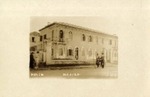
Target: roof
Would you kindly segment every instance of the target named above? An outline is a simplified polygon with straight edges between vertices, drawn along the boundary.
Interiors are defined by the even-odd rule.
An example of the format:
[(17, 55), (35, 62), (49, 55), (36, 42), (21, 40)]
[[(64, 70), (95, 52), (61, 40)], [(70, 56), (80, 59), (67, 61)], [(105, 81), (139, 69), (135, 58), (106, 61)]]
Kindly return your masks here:
[(91, 29), (79, 26), (67, 23), (61, 22), (54, 22), (46, 26), (39, 30), (40, 31), (41, 31), (47, 28), (56, 24), (59, 25), (67, 26), (80, 29), (93, 32), (106, 35), (117, 37), (115, 34), (113, 35), (108, 34), (100, 31), (98, 31)]
[(40, 33), (39, 33), (35, 31), (33, 32), (31, 32), (30, 35), (40, 36)]

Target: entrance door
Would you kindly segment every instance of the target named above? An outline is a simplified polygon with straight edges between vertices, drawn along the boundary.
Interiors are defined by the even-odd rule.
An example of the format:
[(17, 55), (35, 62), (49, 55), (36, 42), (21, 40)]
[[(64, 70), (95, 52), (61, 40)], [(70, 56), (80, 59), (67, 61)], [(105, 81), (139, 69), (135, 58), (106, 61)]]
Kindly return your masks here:
[(79, 57), (79, 53), (78, 48), (79, 47), (75, 48), (75, 58), (77, 61)]

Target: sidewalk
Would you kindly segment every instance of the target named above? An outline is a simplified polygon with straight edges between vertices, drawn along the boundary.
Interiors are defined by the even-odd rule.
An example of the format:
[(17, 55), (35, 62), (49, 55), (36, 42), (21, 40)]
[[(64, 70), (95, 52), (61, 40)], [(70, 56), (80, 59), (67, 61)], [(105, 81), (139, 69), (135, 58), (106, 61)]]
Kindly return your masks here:
[[(96, 64), (71, 64), (67, 65), (69, 64), (65, 65), (63, 64), (55, 65), (57, 64), (53, 65), (46, 65), (40, 64), (38, 69), (34, 69), (37, 70), (56, 70), (69, 69), (77, 69), (90, 68), (97, 68)], [(112, 63), (107, 63), (106, 62), (105, 67), (115, 66), (118, 64)]]
[(69, 69), (76, 69), (89, 68), (96, 68), (96, 65), (92, 64), (88, 65), (90, 64), (84, 65), (86, 64), (79, 64), (81, 65), (77, 64), (78, 65), (72, 64), (74, 65), (70, 64), (71, 65), (44, 65), (42, 66), (41, 64), (37, 70), (56, 70)]
[[(34, 70), (30, 70), (30, 77), (55, 77), (60, 78), (58, 77), (63, 78), (83, 78), (81, 79), (85, 78), (83, 79), (88, 78), (117, 78), (118, 76), (118, 67), (117, 65), (111, 66), (105, 66), (103, 69), (101, 66), (98, 68), (97, 69), (96, 65), (79, 65), (81, 66), (77, 65), (79, 66), (60, 66), (62, 67), (58, 66), (49, 66), (44, 68), (40, 68), (36, 70), (32, 69)], [(79, 76), (76, 76), (77, 75)]]

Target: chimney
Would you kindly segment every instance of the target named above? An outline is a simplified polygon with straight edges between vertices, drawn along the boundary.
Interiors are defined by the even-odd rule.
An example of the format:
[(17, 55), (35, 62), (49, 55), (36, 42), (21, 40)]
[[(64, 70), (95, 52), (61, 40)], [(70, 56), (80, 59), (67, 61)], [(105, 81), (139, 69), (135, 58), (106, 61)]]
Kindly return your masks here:
[(47, 25), (50, 25), (50, 22), (47, 22)]

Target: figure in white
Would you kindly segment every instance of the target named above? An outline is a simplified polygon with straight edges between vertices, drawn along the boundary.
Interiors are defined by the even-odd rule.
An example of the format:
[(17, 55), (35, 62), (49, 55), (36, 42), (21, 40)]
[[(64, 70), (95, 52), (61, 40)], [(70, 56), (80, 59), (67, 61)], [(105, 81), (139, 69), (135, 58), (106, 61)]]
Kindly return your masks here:
[(36, 52), (34, 56), (36, 64), (35, 69), (38, 69), (39, 67), (39, 51), (37, 51), (37, 54)]

